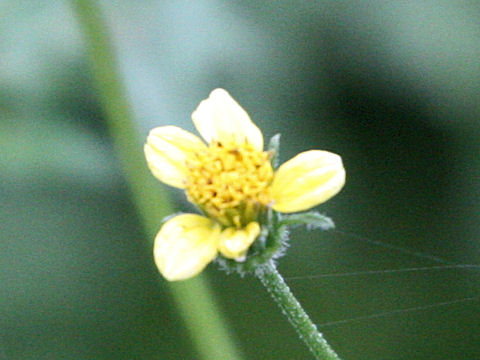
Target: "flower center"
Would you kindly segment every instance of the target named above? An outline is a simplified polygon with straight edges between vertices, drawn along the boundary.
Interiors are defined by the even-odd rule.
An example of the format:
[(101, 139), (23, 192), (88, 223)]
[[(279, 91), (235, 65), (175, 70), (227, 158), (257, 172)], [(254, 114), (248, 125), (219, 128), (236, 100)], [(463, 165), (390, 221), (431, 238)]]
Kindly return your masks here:
[(240, 144), (236, 143), (227, 144), (219, 142), (212, 142), (207, 150), (196, 152), (193, 160), (188, 161), (187, 165), (189, 172), (187, 178), (186, 191), (188, 199), (225, 226), (232, 226), (241, 227), (256, 219), (260, 210), (266, 206), (271, 200), (268, 193), (268, 186), (273, 178), (273, 171), (269, 158), (269, 153), (256, 150), (251, 144), (247, 143)]

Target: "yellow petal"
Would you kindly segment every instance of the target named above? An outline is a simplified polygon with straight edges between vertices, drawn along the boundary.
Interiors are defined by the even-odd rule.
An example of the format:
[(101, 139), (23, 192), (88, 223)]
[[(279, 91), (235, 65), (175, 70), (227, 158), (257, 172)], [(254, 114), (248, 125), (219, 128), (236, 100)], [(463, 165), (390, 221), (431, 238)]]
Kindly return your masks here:
[(195, 152), (207, 148), (200, 138), (189, 132), (174, 126), (164, 126), (158, 127), (150, 131), (145, 145), (144, 150), (148, 165), (154, 176), (164, 183), (181, 189), (185, 188), (185, 183), (187, 171), (186, 162)]
[(286, 213), (306, 210), (328, 200), (340, 191), (345, 182), (345, 170), (340, 156), (326, 151), (312, 150), (299, 154), (279, 167), (274, 176), (273, 182), (271, 186), (271, 195), (274, 200), (273, 209), (277, 211)]
[(196, 214), (183, 214), (174, 217), (166, 222), (162, 227), (156, 237), (154, 247), (154, 256), (155, 262), (162, 275), (169, 281), (183, 280), (194, 276), (201, 272), (217, 255), (217, 251), (219, 235), (221, 230), (219, 225), (207, 218)]
[(223, 89), (214, 89), (211, 93), (208, 99), (202, 101), (192, 115), (192, 119), (198, 131), (207, 142), (218, 141), (225, 143), (235, 142), (240, 143), (248, 142), (253, 145), (256, 150), (263, 151), (263, 136), (259, 128), (253, 123), (245, 110)]
[(238, 259), (245, 255), (248, 249), (260, 233), (260, 225), (256, 222), (251, 222), (243, 229), (239, 229), (232, 227), (226, 229), (221, 233), (218, 246), (218, 249), (225, 257), (233, 259)]

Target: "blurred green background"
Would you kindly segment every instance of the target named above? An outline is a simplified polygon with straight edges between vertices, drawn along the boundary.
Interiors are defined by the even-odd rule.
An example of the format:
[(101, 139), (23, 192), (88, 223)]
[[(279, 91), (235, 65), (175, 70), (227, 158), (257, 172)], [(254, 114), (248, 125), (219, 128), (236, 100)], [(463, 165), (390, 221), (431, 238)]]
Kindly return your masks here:
[[(307, 277), (311, 275), (434, 266), (440, 263), (411, 254), (418, 252), (459, 264), (478, 264), (480, 252), (480, 137), (480, 4), (476, 1), (239, 1), (203, 0), (199, 1), (117, 1), (100, 3), (112, 36), (121, 71), (142, 137), (154, 126), (172, 124), (194, 131), (189, 115), (214, 87), (224, 87), (238, 100), (268, 137), (282, 132), (282, 162), (301, 151), (316, 148), (342, 154), (349, 178), (343, 192), (318, 209), (335, 219), (338, 231), (325, 233), (294, 230), (289, 251), (278, 266), (302, 304), (334, 348), (345, 360), (426, 359), (480, 359), (479, 269), (456, 268), (338, 277)], [(3, 1), (0, 9), (0, 359), (198, 359), (165, 284), (152, 263), (151, 240), (145, 238), (109, 139), (77, 22), (68, 1)], [(256, 279), (223, 274), (213, 264), (207, 271), (222, 311), (246, 359), (310, 359), (310, 355)], [(182, 194), (157, 183), (172, 194), (179, 210), (187, 207)], [(409, 254), (361, 239), (365, 237), (411, 250)], [(330, 322), (373, 315), (379, 316), (334, 324)], [(419, 310), (397, 313), (391, 311), (415, 308)], [(443, 303), (474, 297), (447, 305)]]

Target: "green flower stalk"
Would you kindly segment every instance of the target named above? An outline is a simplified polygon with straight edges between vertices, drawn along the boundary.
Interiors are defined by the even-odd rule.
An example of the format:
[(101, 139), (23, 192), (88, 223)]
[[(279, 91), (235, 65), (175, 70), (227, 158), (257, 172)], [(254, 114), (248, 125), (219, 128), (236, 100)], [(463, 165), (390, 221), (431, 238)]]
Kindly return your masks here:
[(256, 274), (278, 305), (291, 324), (295, 329), (300, 337), (308, 347), (316, 359), (333, 360), (338, 360), (340, 359), (324, 338), (310, 319), (297, 300), (293, 295), (272, 261), (270, 261), (257, 269)]
[(185, 280), (198, 275), (211, 261), (216, 261), (224, 269), (242, 274), (253, 273), (260, 279), (317, 359), (339, 359), (310, 320), (277, 271), (273, 261), (285, 253), (287, 238), (287, 227), (302, 224), (327, 228), (333, 225), (330, 219), (313, 212), (297, 214), (290, 213), (307, 210), (330, 199), (341, 190), (345, 182), (345, 170), (340, 156), (327, 151), (313, 150), (302, 152), (277, 168), (279, 137), (273, 137), (268, 150), (264, 150), (264, 141), (262, 132), (252, 121), (246, 111), (224, 89), (215, 89), (206, 100), (202, 101), (192, 115), (194, 125), (205, 141), (189, 132), (175, 126), (163, 126), (151, 130), (144, 147), (147, 163), (154, 176), (166, 184), (184, 190), (189, 201), (199, 209), (201, 214), (182, 214), (171, 217), (163, 225), (155, 238), (154, 259), (161, 274), (169, 281)]
[[(172, 208), (164, 192), (160, 192), (144, 163), (141, 152), (142, 143), (139, 139), (138, 134), (117, 66), (113, 49), (108, 36), (101, 10), (93, 0), (72, 0), (72, 7), (83, 33), (92, 69), (93, 78), (97, 88), (115, 150), (119, 159), (129, 186), (133, 202), (143, 223), (146, 233), (153, 237), (157, 229), (159, 219), (167, 214)], [(242, 359), (240, 352), (236, 347), (220, 313), (206, 277), (198, 277), (190, 282), (168, 284), (178, 310), (184, 321), (195, 348), (202, 359)], [(196, 298), (196, 304), (191, 303), (190, 298)]]

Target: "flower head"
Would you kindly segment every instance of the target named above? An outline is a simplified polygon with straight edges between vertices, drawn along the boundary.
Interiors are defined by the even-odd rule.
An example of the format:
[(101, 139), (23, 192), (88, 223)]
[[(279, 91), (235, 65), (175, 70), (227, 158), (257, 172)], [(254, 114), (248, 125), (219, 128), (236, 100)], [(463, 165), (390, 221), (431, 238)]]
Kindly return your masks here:
[(177, 188), (184, 189), (188, 199), (203, 211), (204, 215), (184, 214), (173, 217), (163, 225), (155, 240), (154, 255), (157, 266), (166, 279), (173, 281), (187, 279), (199, 273), (219, 254), (228, 259), (243, 261), (250, 247), (260, 235), (262, 226), (260, 218), (267, 209), (285, 213), (307, 210), (327, 200), (340, 191), (345, 181), (345, 172), (340, 156), (326, 151), (312, 150), (301, 153), (274, 170), (271, 163), (272, 152), (263, 150), (263, 134), (239, 104), (224, 89), (216, 89), (198, 107), (192, 114), (194, 125), (205, 141), (193, 134), (175, 126), (164, 126), (153, 129), (148, 136), (144, 149), (148, 165), (152, 172), (160, 181)]

